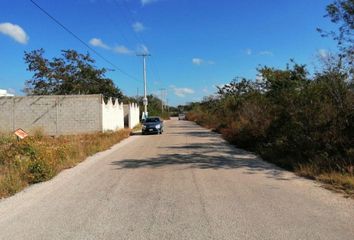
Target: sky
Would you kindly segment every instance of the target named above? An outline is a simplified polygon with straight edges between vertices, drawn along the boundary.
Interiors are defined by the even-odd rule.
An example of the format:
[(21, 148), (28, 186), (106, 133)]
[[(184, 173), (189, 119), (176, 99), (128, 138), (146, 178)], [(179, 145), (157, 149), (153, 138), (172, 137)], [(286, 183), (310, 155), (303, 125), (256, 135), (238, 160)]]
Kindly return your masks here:
[[(328, 30), (336, 28), (325, 16), (325, 8), (332, 0), (180, 0), (63, 0), (59, 1), (37, 0), (34, 1), (75, 34), (89, 46), (114, 65), (112, 66), (93, 52), (86, 46), (64, 30), (40, 10), (29, 0), (0, 0), (0, 89), (6, 89), (18, 95), (23, 95), (24, 82), (32, 76), (23, 60), (24, 52), (41, 48), (45, 49), (47, 58), (58, 57), (62, 49), (74, 49), (83, 53), (89, 52), (96, 61), (96, 66), (110, 69), (107, 75), (127, 96), (143, 95), (143, 77), (142, 58), (135, 53), (147, 52), (152, 55), (147, 60), (148, 94), (159, 94), (162, 88), (167, 89), (167, 96), (170, 106), (201, 100), (204, 96), (213, 94), (218, 86), (229, 82), (236, 77), (256, 78), (257, 67), (265, 65), (271, 67), (284, 68), (291, 58), (298, 63), (307, 64), (310, 70), (318, 65), (318, 59), (337, 49), (332, 39), (322, 38), (316, 30), (317, 26)], [(122, 70), (114, 69), (114, 66)]]

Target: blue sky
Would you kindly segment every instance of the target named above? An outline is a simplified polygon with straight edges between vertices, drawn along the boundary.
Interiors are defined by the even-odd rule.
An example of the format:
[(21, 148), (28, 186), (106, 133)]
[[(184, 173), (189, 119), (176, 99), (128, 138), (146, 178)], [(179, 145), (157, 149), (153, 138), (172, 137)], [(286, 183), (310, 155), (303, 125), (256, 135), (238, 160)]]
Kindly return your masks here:
[[(153, 55), (148, 60), (148, 93), (157, 93), (160, 88), (168, 88), (168, 98), (171, 105), (182, 104), (186, 102), (200, 100), (203, 96), (214, 93), (215, 86), (229, 82), (237, 75), (253, 79), (256, 77), (256, 68), (260, 65), (264, 65), (283, 68), (292, 57), (299, 63), (307, 64), (311, 70), (317, 63), (317, 55), (325, 56), (327, 52), (336, 50), (333, 40), (321, 38), (316, 31), (317, 27), (333, 29), (333, 25), (325, 17), (325, 7), (331, 0), (250, 0), (246, 1), (240, 0), (70, 0), (54, 1), (36, 0), (36, 2), (106, 58), (140, 81), (130, 78), (118, 71), (112, 71), (107, 74), (126, 95), (136, 95), (138, 87), (140, 95), (143, 89), (142, 78), (142, 59), (135, 56), (136, 51), (148, 51)], [(0, 0), (0, 88), (14, 91), (21, 96), (24, 82), (33, 75), (27, 71), (23, 58), (23, 52), (44, 47), (48, 59), (59, 55), (61, 49), (75, 49), (81, 52), (89, 51), (86, 47), (62, 29), (45, 15), (28, 0)], [(113, 68), (92, 53), (98, 67)]]

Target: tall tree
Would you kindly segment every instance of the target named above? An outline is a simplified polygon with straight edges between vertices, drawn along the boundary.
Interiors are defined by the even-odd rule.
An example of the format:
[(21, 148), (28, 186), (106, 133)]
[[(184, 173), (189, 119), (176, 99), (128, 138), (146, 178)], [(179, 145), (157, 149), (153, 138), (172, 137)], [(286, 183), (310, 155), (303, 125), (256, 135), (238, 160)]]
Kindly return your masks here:
[(119, 88), (115, 86), (115, 85), (111, 79), (105, 77), (106, 69), (104, 68), (99, 69), (94, 66), (95, 60), (88, 54), (81, 54), (74, 50), (62, 50), (61, 57), (55, 57), (51, 60), (46, 59), (44, 56), (44, 49), (40, 49), (29, 52), (25, 52), (24, 59), (28, 65), (27, 70), (34, 72), (32, 78), (26, 81), (24, 92), (28, 95), (56, 95), (79, 94), (102, 94), (106, 97), (111, 97), (121, 99), (123, 98), (123, 94)]
[(326, 8), (327, 13), (326, 17), (329, 17), (331, 21), (339, 26), (337, 31), (325, 31), (319, 28), (318, 30), (323, 36), (327, 37), (331, 37), (336, 40), (340, 52), (339, 56), (341, 64), (346, 64), (349, 68), (349, 72), (353, 75), (354, 53), (354, 0), (335, 0), (333, 3), (329, 4)]

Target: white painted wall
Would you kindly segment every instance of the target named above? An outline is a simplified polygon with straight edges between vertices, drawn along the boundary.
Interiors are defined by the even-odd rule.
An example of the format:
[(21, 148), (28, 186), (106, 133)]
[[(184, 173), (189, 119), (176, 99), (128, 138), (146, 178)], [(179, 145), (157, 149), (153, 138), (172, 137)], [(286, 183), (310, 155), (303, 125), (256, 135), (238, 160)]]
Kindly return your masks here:
[(124, 118), (123, 103), (119, 103), (117, 99), (113, 102), (111, 98), (110, 98), (107, 103), (106, 105), (104, 101), (102, 101), (102, 130), (105, 131), (113, 131), (124, 128)]
[(129, 104), (129, 111), (128, 122), (129, 128), (133, 128), (137, 125), (138, 125), (140, 121), (139, 117), (140, 115), (140, 111), (139, 107), (136, 103), (133, 103)]

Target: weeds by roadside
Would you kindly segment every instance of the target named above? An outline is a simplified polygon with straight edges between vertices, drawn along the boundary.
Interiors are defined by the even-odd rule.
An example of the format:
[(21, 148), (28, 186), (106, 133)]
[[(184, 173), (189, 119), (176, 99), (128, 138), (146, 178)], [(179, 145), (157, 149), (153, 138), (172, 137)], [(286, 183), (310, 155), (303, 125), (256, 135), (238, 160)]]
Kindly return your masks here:
[(323, 184), (323, 187), (333, 191), (341, 193), (349, 197), (354, 198), (354, 175), (350, 173), (346, 172), (341, 173), (334, 171), (326, 172), (322, 172), (322, 173), (318, 171), (318, 167), (311, 165), (300, 165), (293, 170), (297, 175), (315, 180)]
[[(341, 193), (347, 197), (354, 198), (354, 175), (353, 168), (347, 169), (343, 169), (342, 171), (338, 171), (338, 169), (331, 169), (322, 170), (323, 167), (320, 162), (306, 163), (299, 164), (296, 159), (292, 159), (291, 156), (283, 156), (279, 158), (275, 153), (268, 149), (264, 151), (251, 145), (242, 145), (241, 147), (249, 150), (254, 151), (261, 155), (262, 158), (267, 161), (275, 164), (285, 169), (292, 171), (296, 174), (303, 177), (315, 180), (321, 183), (324, 188), (337, 192)], [(232, 134), (230, 133), (231, 129), (217, 129), (214, 124), (205, 120), (206, 116), (198, 114), (194, 112), (187, 113), (188, 120), (193, 121), (202, 126), (213, 130), (214, 131), (222, 134), (223, 138), (232, 144), (238, 145), (238, 142), (232, 141)], [(238, 137), (245, 139), (245, 136), (239, 134)]]
[(4, 134), (0, 134), (0, 198), (6, 197), (12, 195), (21, 190), (25, 187), (31, 184), (45, 181), (50, 179), (64, 169), (70, 168), (82, 161), (87, 157), (101, 151), (105, 150), (129, 136), (131, 130), (122, 130), (115, 132), (100, 133), (68, 136), (63, 136), (56, 138), (45, 136), (38, 131), (36, 134), (23, 140), (19, 141), (13, 136)]
[(132, 132), (137, 132), (142, 130), (142, 124), (140, 123), (135, 126), (134, 127), (132, 130)]

